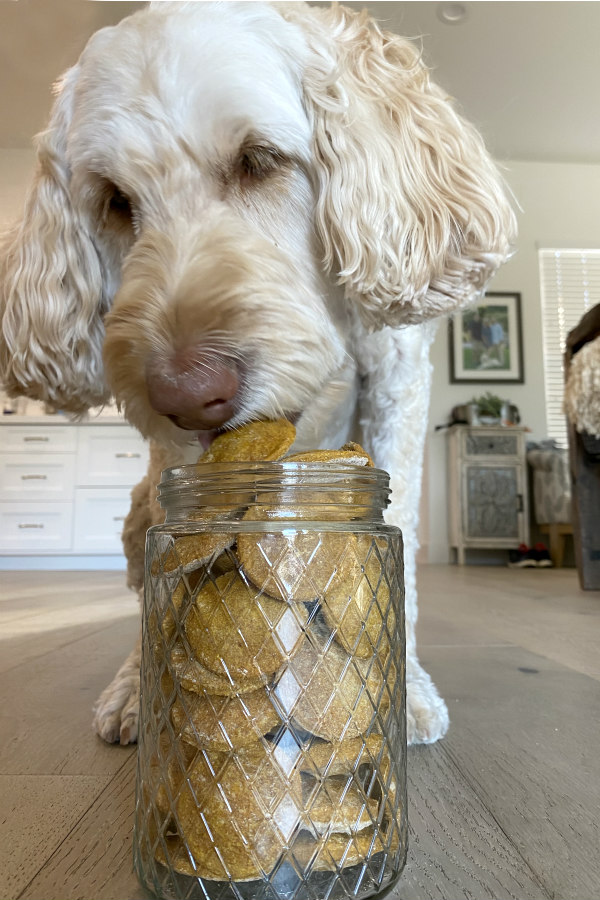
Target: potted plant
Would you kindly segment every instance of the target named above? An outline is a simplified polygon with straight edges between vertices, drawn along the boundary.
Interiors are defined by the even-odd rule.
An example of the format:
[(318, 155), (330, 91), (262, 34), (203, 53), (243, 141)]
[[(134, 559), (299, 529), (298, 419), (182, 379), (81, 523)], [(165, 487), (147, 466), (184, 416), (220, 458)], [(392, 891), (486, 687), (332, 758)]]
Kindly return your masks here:
[(502, 406), (504, 401), (499, 397), (488, 391), (479, 397), (474, 397), (471, 402), (476, 405), (479, 420), (481, 424), (486, 425), (498, 424), (501, 419)]

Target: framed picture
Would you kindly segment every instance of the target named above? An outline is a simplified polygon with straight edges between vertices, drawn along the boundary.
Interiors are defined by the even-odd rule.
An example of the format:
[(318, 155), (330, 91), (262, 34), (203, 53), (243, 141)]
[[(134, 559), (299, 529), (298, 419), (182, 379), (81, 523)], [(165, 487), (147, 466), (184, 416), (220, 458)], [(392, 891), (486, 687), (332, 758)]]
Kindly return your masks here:
[(521, 293), (487, 292), (477, 304), (454, 314), (449, 324), (450, 383), (520, 383), (524, 382), (521, 313)]

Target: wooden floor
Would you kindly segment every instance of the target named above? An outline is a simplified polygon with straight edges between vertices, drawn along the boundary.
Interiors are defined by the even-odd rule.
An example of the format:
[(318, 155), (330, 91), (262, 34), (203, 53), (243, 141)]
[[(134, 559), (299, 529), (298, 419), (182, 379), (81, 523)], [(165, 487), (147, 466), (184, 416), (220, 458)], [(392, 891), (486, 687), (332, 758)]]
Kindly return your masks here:
[[(434, 746), (409, 749), (410, 859), (392, 900), (473, 900), (513, 898), (517, 900), (595, 900), (600, 897), (600, 593), (579, 591), (574, 570), (512, 570), (500, 568), (431, 566), (421, 569), (421, 657), (449, 704), (452, 726), (445, 740)], [(131, 851), (135, 749), (105, 746), (90, 730), (91, 706), (134, 642), (137, 626), (136, 598), (124, 590), (122, 575), (115, 573), (31, 573), (1, 573), (0, 617), (0, 899), (5, 900), (139, 900), (143, 895), (132, 872)]]

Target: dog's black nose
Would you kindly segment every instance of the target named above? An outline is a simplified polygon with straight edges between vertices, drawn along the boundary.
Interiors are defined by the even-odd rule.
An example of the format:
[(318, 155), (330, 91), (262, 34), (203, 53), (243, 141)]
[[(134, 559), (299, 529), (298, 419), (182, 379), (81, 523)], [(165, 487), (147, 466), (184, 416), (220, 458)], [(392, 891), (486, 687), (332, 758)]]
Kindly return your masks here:
[(146, 381), (150, 405), (156, 412), (169, 418), (179, 427), (190, 430), (211, 430), (225, 425), (237, 411), (237, 398), (240, 385), (238, 370), (232, 362), (210, 351), (193, 347), (177, 353), (169, 360), (154, 358), (147, 364)]

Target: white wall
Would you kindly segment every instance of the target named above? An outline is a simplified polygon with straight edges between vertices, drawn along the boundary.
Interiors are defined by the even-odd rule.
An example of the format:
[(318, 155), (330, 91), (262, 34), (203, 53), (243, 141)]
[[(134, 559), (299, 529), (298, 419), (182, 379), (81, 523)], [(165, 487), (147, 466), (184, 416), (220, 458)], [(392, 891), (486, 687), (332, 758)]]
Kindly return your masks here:
[(33, 150), (22, 150), (0, 149), (0, 225), (4, 226), (10, 223), (21, 214), (27, 187), (33, 174), (35, 157)]
[(546, 433), (541, 314), (537, 251), (539, 247), (600, 247), (600, 166), (526, 162), (505, 162), (505, 176), (520, 206), (517, 251), (513, 258), (503, 266), (490, 284), (490, 290), (520, 291), (522, 298), (522, 318), (524, 345), (524, 384), (488, 385), (458, 385), (449, 383), (448, 339), (446, 323), (442, 323), (432, 350), (434, 373), (428, 436), (428, 445), (422, 505), (421, 560), (446, 564), (449, 558), (446, 512), (446, 432), (434, 432), (434, 425), (447, 422), (451, 408), (488, 389), (507, 397), (519, 407), (522, 424), (531, 428), (531, 439), (543, 439)]

